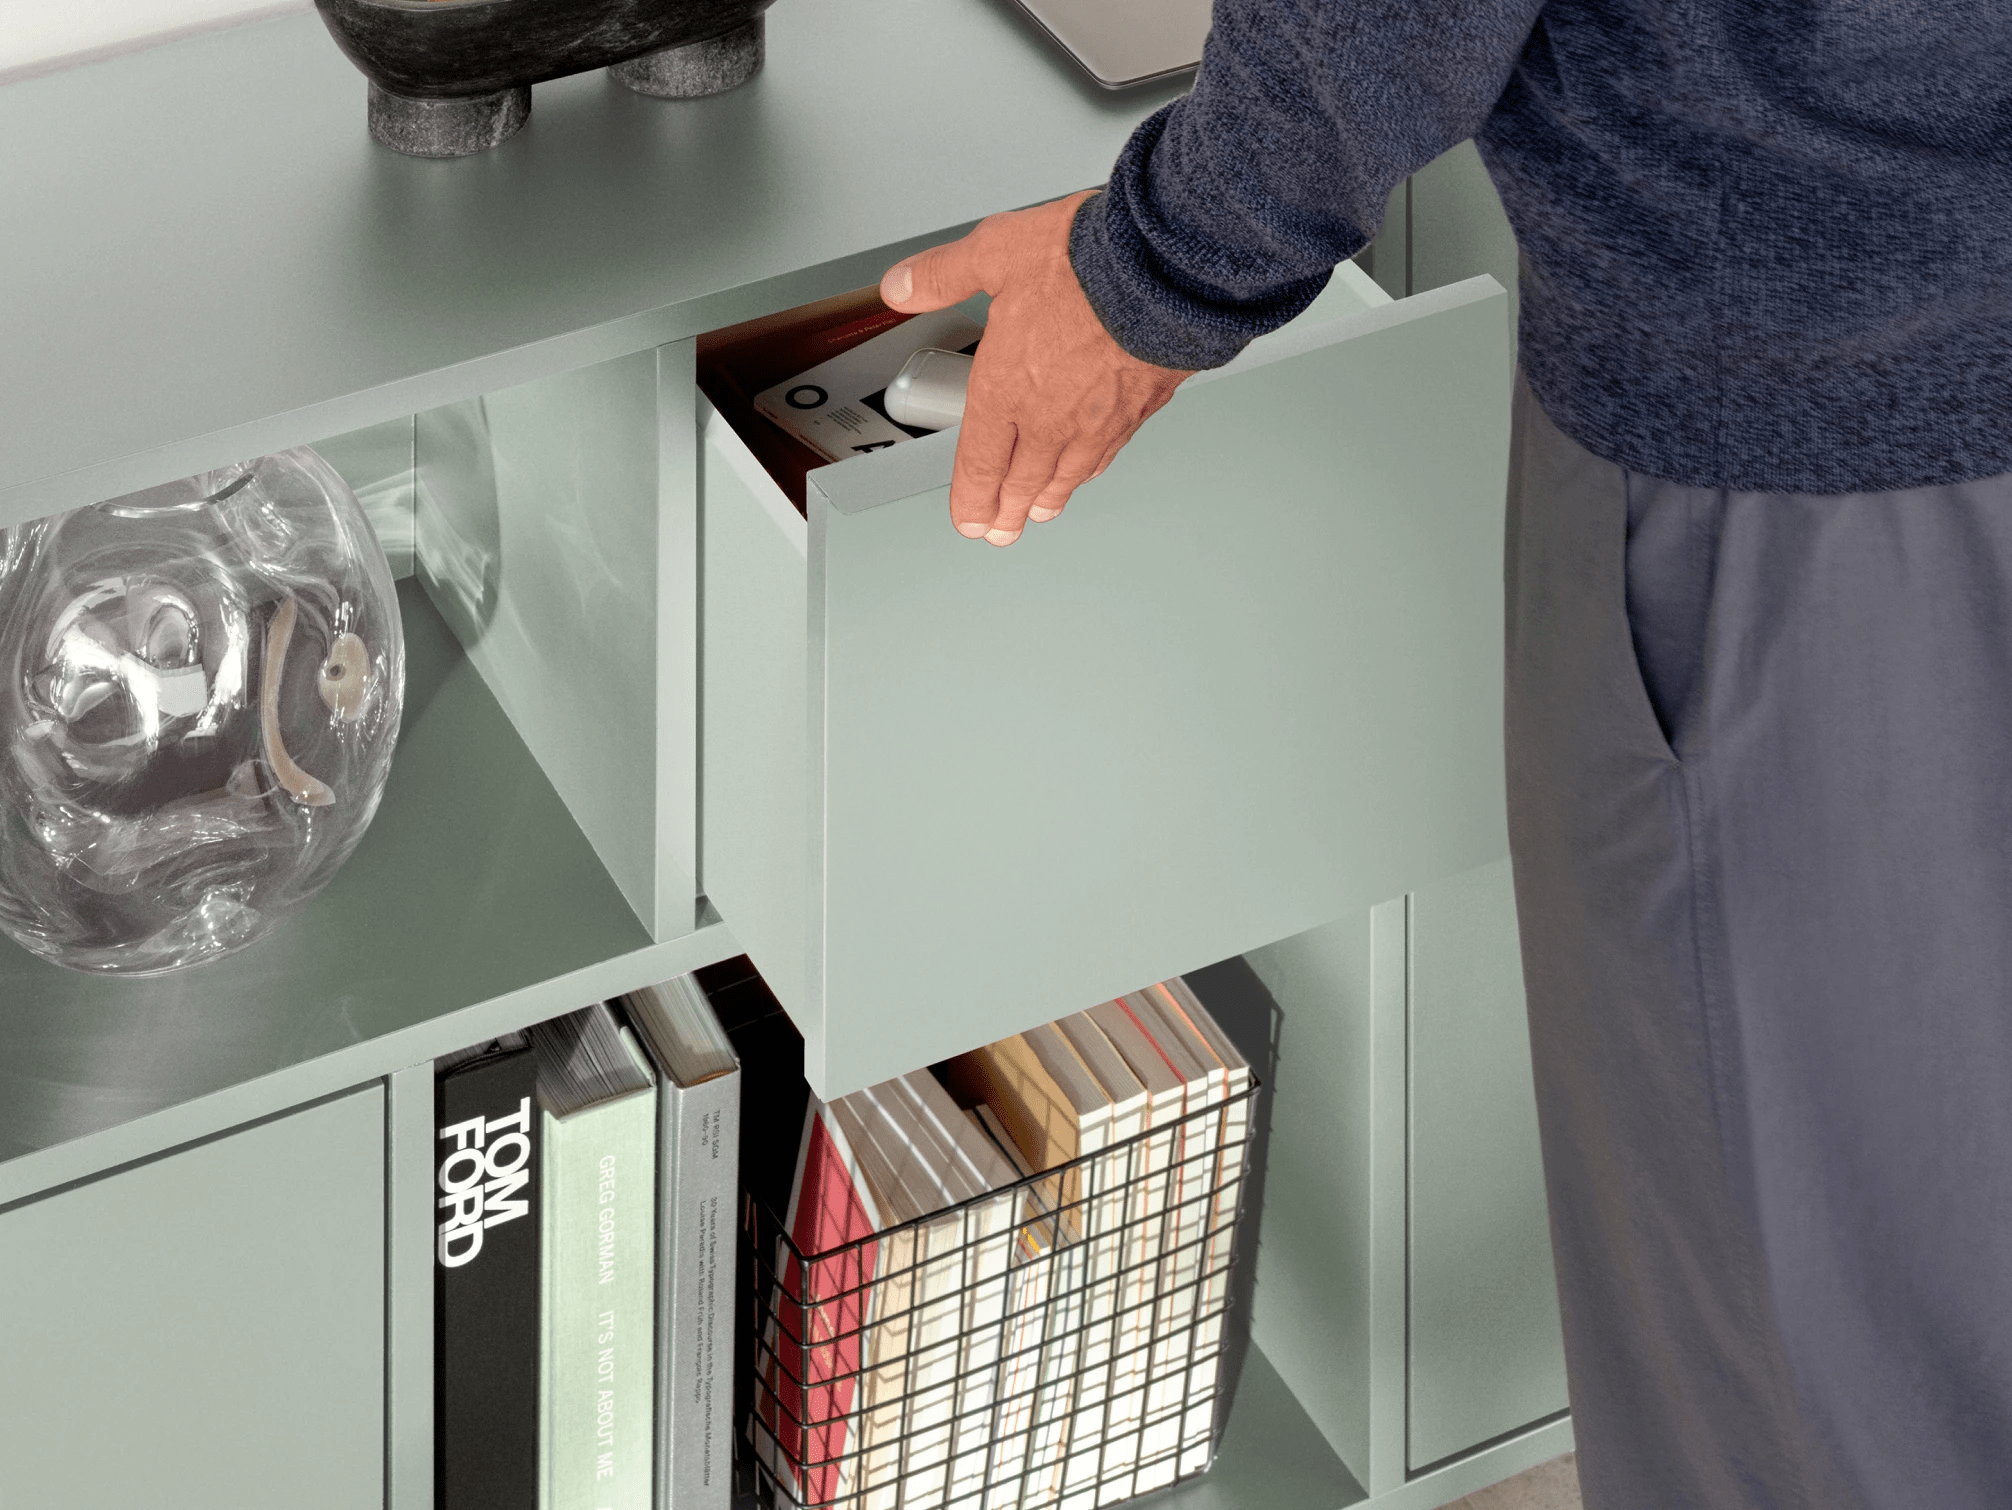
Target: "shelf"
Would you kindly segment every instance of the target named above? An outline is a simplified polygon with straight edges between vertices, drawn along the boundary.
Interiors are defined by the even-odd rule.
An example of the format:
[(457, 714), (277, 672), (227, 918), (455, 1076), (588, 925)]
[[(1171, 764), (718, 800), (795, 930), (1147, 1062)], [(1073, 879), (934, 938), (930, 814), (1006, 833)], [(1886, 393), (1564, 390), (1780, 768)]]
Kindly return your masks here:
[(45, 964), (4, 939), (0, 946), (0, 1203), (357, 1084), (463, 1045), (740, 952), (727, 929), (716, 923), (654, 945), (490, 693), (415, 582), (399, 584), (409, 660), (404, 724), (384, 803), (358, 850), (321, 895), (268, 939), (211, 966), (140, 981), (82, 975)]
[(985, 216), (1101, 182), (1136, 122), (1186, 88), (1181, 80), (1114, 95), (1095, 88), (1001, 0), (895, 0), (863, 7), (787, 0), (768, 15), (766, 67), (748, 85), (709, 100), (677, 102), (640, 98), (596, 72), (538, 86), (527, 127), (493, 152), (447, 162), (400, 157), (366, 136), (364, 83), (312, 13), (281, 16), (0, 87), (0, 288), (35, 291), (0, 305), (0, 526), (647, 348), (876, 281), (889, 262)]

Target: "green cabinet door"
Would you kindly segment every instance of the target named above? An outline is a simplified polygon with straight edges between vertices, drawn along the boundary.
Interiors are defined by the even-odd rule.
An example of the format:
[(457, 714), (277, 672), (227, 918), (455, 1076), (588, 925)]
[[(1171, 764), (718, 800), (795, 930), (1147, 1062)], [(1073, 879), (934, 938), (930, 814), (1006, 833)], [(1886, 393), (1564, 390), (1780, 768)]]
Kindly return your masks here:
[(1551, 1258), (1509, 863), (1505, 860), (1414, 889), (1409, 901), (1408, 1100), (1408, 1463), (1418, 1470), (1563, 1409), (1567, 1403), (1558, 1307)]
[(355, 1510), (382, 1504), (384, 1490), (384, 1100), (376, 1086), (0, 1212), (0, 1505), (30, 1510)]

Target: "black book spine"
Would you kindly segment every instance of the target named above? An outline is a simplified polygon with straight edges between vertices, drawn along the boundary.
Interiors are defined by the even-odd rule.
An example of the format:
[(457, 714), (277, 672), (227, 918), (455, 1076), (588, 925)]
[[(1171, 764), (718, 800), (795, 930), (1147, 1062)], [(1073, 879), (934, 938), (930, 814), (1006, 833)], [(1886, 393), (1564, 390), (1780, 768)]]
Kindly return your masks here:
[(436, 1083), (435, 1400), (436, 1510), (538, 1510), (538, 1482), (541, 1138), (534, 1053), (526, 1048), (478, 1059), (445, 1072)]

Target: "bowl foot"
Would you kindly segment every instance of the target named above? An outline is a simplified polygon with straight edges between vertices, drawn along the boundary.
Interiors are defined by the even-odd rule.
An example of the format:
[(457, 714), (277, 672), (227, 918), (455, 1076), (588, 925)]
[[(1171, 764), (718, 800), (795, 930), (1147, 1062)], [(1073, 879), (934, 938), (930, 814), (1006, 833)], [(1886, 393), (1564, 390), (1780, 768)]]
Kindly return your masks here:
[(609, 67), (609, 74), (619, 83), (636, 92), (657, 98), (694, 98), (721, 93), (740, 85), (760, 70), (764, 57), (765, 17), (761, 16), (717, 38), (646, 54)]
[(371, 82), (368, 91), (368, 129), (374, 139), (389, 148), (413, 156), (447, 158), (473, 154), (495, 146), (515, 133), (525, 122), (531, 107), (531, 89), (527, 86), (466, 98), (415, 98), (392, 93)]

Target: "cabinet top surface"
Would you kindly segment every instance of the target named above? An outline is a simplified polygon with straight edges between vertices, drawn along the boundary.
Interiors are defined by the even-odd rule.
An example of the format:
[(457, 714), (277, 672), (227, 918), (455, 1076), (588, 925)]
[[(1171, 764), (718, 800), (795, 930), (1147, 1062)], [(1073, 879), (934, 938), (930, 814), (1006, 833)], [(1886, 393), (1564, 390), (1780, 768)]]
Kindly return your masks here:
[(1108, 94), (1084, 79), (1002, 0), (780, 0), (768, 14), (768, 62), (751, 83), (710, 100), (671, 102), (637, 97), (597, 72), (538, 86), (527, 127), (492, 152), (447, 162), (406, 158), (374, 144), (365, 131), (365, 84), (311, 12), (252, 23), (0, 88), (0, 414), (0, 526), (269, 449), (692, 334), (874, 279), (887, 260), (984, 215), (1101, 182), (1132, 126), (1185, 84)]

